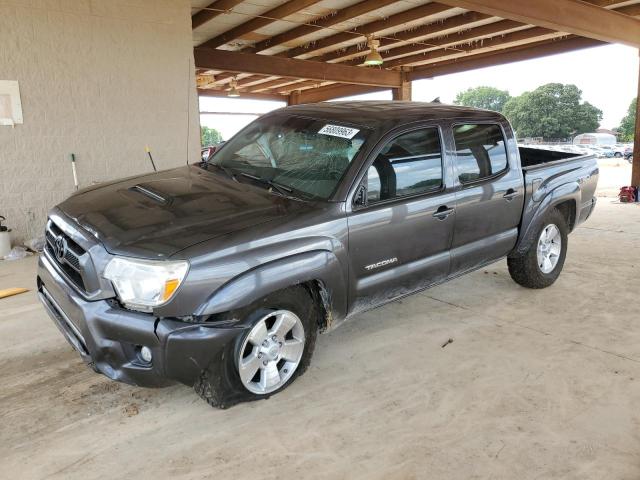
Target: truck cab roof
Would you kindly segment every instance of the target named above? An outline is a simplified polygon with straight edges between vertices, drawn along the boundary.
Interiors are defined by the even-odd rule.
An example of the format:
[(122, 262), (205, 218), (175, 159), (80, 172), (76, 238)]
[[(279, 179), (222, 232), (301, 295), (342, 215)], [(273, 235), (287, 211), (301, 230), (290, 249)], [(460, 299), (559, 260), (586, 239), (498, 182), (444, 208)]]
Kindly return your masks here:
[(397, 125), (405, 124), (419, 121), (434, 121), (451, 120), (461, 118), (477, 120), (492, 120), (501, 121), (505, 118), (497, 112), (462, 106), (448, 105), (439, 103), (394, 101), (342, 101), (340, 102), (328, 102), (290, 106), (285, 109), (276, 110), (271, 114), (279, 114), (284, 113), (326, 119), (370, 128), (376, 130), (392, 128)]

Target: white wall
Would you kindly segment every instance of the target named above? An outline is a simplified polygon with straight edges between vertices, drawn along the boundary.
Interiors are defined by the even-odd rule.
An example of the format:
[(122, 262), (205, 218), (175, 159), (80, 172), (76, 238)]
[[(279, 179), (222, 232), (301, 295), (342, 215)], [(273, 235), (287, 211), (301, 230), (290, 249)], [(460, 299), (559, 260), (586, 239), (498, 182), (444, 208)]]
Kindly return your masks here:
[(69, 155), (75, 152), (80, 186), (149, 171), (150, 167), (144, 148), (149, 144), (159, 170), (195, 161), (199, 158), (199, 127), (197, 97), (194, 75), (189, 0), (0, 0), (0, 80), (19, 80), (24, 124), (12, 127), (0, 126), (0, 215), (7, 216), (7, 224), (14, 229), (14, 243), (41, 234), (48, 210), (74, 191)]

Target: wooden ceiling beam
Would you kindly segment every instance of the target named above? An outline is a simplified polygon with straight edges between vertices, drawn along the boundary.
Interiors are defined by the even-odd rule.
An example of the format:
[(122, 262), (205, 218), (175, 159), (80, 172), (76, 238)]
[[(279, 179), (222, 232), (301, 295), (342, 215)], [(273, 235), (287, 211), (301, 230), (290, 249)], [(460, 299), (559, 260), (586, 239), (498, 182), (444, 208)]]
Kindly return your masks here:
[(267, 90), (265, 93), (278, 94), (288, 94), (294, 91), (300, 91), (305, 89), (313, 88), (311, 89), (322, 88), (328, 85), (321, 85), (317, 82), (309, 81), (303, 81), (301, 82), (296, 82), (282, 85), (278, 87)]
[(211, 3), (193, 15), (192, 16), (192, 30), (208, 22), (219, 15), (228, 11), (243, 1), (244, 0), (218, 0)]
[(521, 22), (541, 27), (607, 42), (627, 44), (636, 48), (640, 47), (640, 20), (614, 10), (607, 9), (577, 0), (508, 0), (439, 0), (449, 5)]
[(427, 4), (418, 6), (390, 16), (384, 19), (371, 22), (353, 28), (349, 31), (341, 32), (317, 40), (309, 44), (294, 48), (277, 55), (292, 58), (293, 58), (320, 50), (331, 48), (335, 50), (340, 49), (339, 44), (359, 38), (363, 40), (368, 35), (400, 26), (433, 15), (449, 10), (451, 7), (436, 2), (432, 2)]
[(398, 0), (365, 0), (353, 5), (333, 12), (321, 18), (314, 20), (311, 24), (299, 26), (259, 42), (252, 46), (246, 47), (243, 51), (256, 53), (285, 43), (300, 39), (321, 29), (330, 27), (346, 21), (348, 21), (396, 2)]
[[(397, 57), (432, 50), (436, 47), (444, 47), (461, 42), (490, 36), (511, 30), (526, 26), (525, 24), (511, 20), (503, 20), (451, 34), (447, 36), (430, 39), (420, 44), (407, 44), (402, 42), (409, 40), (414, 33), (416, 38), (424, 37), (425, 33), (429, 27), (435, 27), (438, 31), (448, 30), (455, 24), (462, 27), (464, 23), (461, 17), (469, 17), (466, 23), (471, 23), (492, 17), (474, 12), (470, 12), (443, 20), (432, 25), (427, 25), (411, 30), (393, 34), (393, 38), (382, 38), (379, 51), (388, 53), (382, 55), (386, 58), (393, 59)], [(316, 57), (311, 60), (320, 61), (330, 61), (350, 56), (359, 55), (355, 58), (340, 62), (346, 65), (359, 65), (363, 62), (362, 58), (369, 53), (368, 49), (362, 49), (357, 45)], [(640, 3), (621, 7), (616, 6), (628, 0), (589, 0), (590, 3), (599, 3), (626, 15), (640, 16)], [(384, 67), (388, 67), (386, 61)]]
[(377, 69), (349, 66), (270, 56), (242, 53), (215, 49), (195, 48), (194, 55), (196, 68), (203, 68), (217, 70), (275, 76), (298, 79), (336, 82), (385, 87), (398, 87), (401, 83), (401, 77), (400, 72), (381, 69)]
[(500, 52), (491, 51), (467, 56), (436, 63), (425, 66), (417, 67), (407, 74), (411, 81), (473, 70), (554, 55), (582, 49), (605, 45), (605, 42), (583, 37), (572, 36), (564, 39), (548, 40), (510, 48)]
[(215, 48), (225, 44), (272, 23), (278, 19), (282, 19), (314, 4), (322, 0), (290, 0), (285, 3), (268, 11), (217, 36), (204, 42), (199, 46), (209, 48)]
[(299, 93), (298, 103), (314, 103), (344, 97), (387, 90), (389, 88), (375, 87), (369, 87), (358, 85), (347, 85), (332, 85), (313, 89), (303, 90)]
[[(258, 100), (273, 100), (287, 102), (287, 97), (282, 95), (265, 93), (253, 93), (240, 91), (241, 98), (244, 98)], [(228, 90), (212, 89), (197, 89), (198, 96), (203, 97), (228, 97)]]
[[(383, 52), (406, 44), (407, 41), (416, 41), (428, 36), (435, 36), (442, 32), (459, 28), (469, 27), (475, 23), (483, 21), (493, 17), (475, 12), (467, 12), (462, 14), (450, 17), (446, 19), (411, 29), (387, 35), (379, 39), (380, 43), (379, 51)], [(332, 61), (356, 55), (360, 56), (366, 56), (370, 50), (361, 48), (361, 44), (357, 44), (321, 55), (313, 58), (313, 60), (322, 61)], [(425, 43), (436, 43), (438, 39), (425, 40)]]
[(634, 17), (639, 17), (640, 15), (640, 4), (635, 4), (626, 6), (623, 7), (615, 8), (615, 12), (616, 11), (625, 15), (631, 16)]
[(479, 45), (457, 44), (452, 47), (442, 49), (423, 52), (390, 60), (384, 62), (384, 67), (391, 68), (401, 66), (413, 65), (447, 57), (464, 56), (472, 54), (475, 52), (494, 50), (507, 47), (511, 44), (518, 43), (530, 43), (554, 37), (567, 36), (563, 33), (538, 27), (533, 27), (527, 29), (483, 39)]
[[(264, 82), (248, 87), (248, 90), (258, 92), (263, 91), (267, 91), (270, 93), (276, 93), (284, 91), (295, 90), (293, 87), (298, 85), (317, 86), (322, 82), (311, 80), (299, 80), (288, 78), (280, 78), (265, 82)], [(287, 86), (291, 86), (292, 88), (283, 89)]]

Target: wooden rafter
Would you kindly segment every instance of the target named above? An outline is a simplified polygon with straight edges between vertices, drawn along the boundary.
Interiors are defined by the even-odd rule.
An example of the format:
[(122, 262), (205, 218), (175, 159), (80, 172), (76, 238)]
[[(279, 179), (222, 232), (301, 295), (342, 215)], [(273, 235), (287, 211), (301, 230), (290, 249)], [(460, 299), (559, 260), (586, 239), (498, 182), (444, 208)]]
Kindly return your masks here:
[[(245, 93), (243, 92), (241, 97), (246, 98), (260, 100), (269, 100), (286, 101), (286, 96), (274, 94), (264, 93)], [(228, 90), (212, 89), (198, 89), (198, 96), (203, 97), (228, 97)]]
[(342, 43), (359, 39), (364, 40), (366, 35), (373, 34), (390, 29), (403, 26), (408, 23), (440, 13), (452, 8), (436, 2), (432, 2), (427, 4), (412, 8), (390, 16), (384, 19), (367, 23), (354, 28), (349, 31), (341, 32), (320, 39), (310, 44), (294, 48), (277, 55), (293, 58), (312, 53), (316, 51), (328, 49), (339, 49)]
[(338, 98), (385, 90), (385, 88), (375, 87), (368, 87), (357, 85), (331, 85), (329, 86), (306, 90), (301, 91), (298, 98), (298, 103), (313, 103)]
[(484, 39), (478, 45), (469, 45), (461, 44), (455, 45), (455, 49), (442, 49), (429, 51), (385, 61), (385, 65), (389, 68), (400, 66), (422, 64), (432, 62), (438, 59), (472, 55), (484, 51), (494, 50), (525, 43), (533, 43), (542, 40), (564, 36), (567, 34), (539, 27), (533, 27), (507, 34)]
[[(427, 37), (433, 37), (445, 34), (445, 32), (457, 29), (471, 28), (474, 24), (488, 20), (491, 16), (474, 12), (467, 12), (462, 14), (453, 16), (437, 22), (431, 23), (408, 30), (401, 31), (387, 35), (379, 39), (380, 43), (379, 51), (385, 51), (407, 44), (405, 42), (418, 41)], [(319, 61), (334, 61), (349, 57), (366, 55), (370, 50), (361, 48), (361, 44), (357, 44), (321, 55), (312, 59)], [(436, 43), (437, 39), (424, 42), (427, 43)]]
[(538, 58), (577, 50), (605, 45), (607, 42), (581, 37), (571, 36), (567, 38), (546, 40), (526, 45), (521, 45), (498, 52), (492, 51), (461, 57), (416, 68), (407, 74), (410, 80), (416, 80), (471, 70)]
[[(462, 43), (483, 39), (498, 35), (503, 35), (514, 30), (519, 29), (527, 28), (527, 26), (519, 22), (508, 20), (502, 20), (497, 22), (469, 29), (462, 32), (449, 35), (430, 40), (427, 42), (416, 44), (405, 44), (397, 48), (388, 50), (384, 53), (385, 61), (385, 67), (388, 67), (388, 60), (400, 57), (439, 49), (465, 51), (463, 47), (457, 46)], [(350, 65), (359, 65), (363, 61), (361, 57), (367, 55), (368, 49), (360, 57), (340, 63)]]
[(256, 53), (289, 42), (296, 40), (300, 40), (304, 37), (318, 31), (318, 29), (327, 28), (358, 17), (396, 2), (398, 0), (365, 0), (353, 5), (336, 11), (330, 14), (316, 20), (307, 25), (301, 25), (277, 35), (259, 42), (252, 46), (246, 47), (243, 51)]
[(321, 0), (290, 0), (285, 3), (275, 8), (269, 10), (263, 14), (239, 25), (203, 43), (199, 46), (210, 48), (215, 48), (225, 44), (272, 23), (277, 20), (284, 18), (312, 5)]
[[(551, 40), (546, 40), (527, 45), (522, 45), (510, 48), (500, 52), (486, 52), (445, 61), (435, 64), (417, 68), (407, 74), (407, 79), (411, 81), (481, 68), (499, 65), (536, 58), (602, 45), (606, 43), (596, 40), (573, 36), (567, 39)], [(340, 97), (380, 91), (385, 89), (353, 85), (332, 85), (332, 86), (302, 91), (299, 96), (299, 103), (320, 102)]]
[(621, 13), (577, 0), (508, 0), (441, 0), (442, 3), (529, 24), (608, 42), (621, 43), (640, 48), (640, 20)]
[[(293, 58), (319, 50), (334, 47), (339, 50), (339, 44), (347, 41), (351, 41), (359, 38), (364, 39), (366, 35), (401, 26), (419, 19), (428, 17), (445, 11), (451, 8), (436, 2), (431, 3), (406, 10), (383, 19), (367, 23), (352, 29), (351, 31), (338, 33), (321, 39), (314, 42), (312, 44), (293, 48), (275, 55), (280, 57)], [(222, 75), (219, 80), (224, 80), (229, 77)]]
[(271, 56), (240, 53), (216, 49), (196, 48), (194, 52), (195, 63), (196, 67), (229, 72), (240, 72), (300, 79), (342, 82), (347, 83), (387, 87), (397, 87), (400, 83), (400, 72), (381, 69), (374, 70), (337, 64), (332, 64)]
[(196, 13), (192, 16), (192, 30), (208, 22), (219, 15), (228, 11), (243, 1), (244, 0), (218, 0), (211, 3), (201, 10)]

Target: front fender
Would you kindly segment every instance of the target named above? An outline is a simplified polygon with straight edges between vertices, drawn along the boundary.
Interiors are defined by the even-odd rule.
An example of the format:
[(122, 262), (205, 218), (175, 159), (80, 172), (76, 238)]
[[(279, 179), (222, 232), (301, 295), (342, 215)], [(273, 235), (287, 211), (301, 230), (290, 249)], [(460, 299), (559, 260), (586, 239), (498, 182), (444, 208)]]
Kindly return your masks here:
[(532, 198), (524, 212), (520, 237), (515, 247), (510, 256), (518, 256), (526, 253), (535, 240), (535, 235), (538, 229), (542, 224), (547, 213), (558, 205), (567, 201), (573, 201), (576, 213), (580, 202), (581, 194), (580, 185), (576, 182), (571, 182), (559, 186), (546, 194), (542, 188), (532, 194)]
[(294, 285), (311, 281), (320, 281), (327, 294), (328, 299), (324, 299), (328, 304), (332, 318), (339, 321), (346, 316), (347, 300), (345, 275), (341, 264), (335, 255), (329, 251), (320, 250), (307, 252), (281, 258), (256, 267), (233, 278), (216, 290), (198, 310), (195, 315), (210, 315), (229, 311), (244, 307), (275, 291)]

